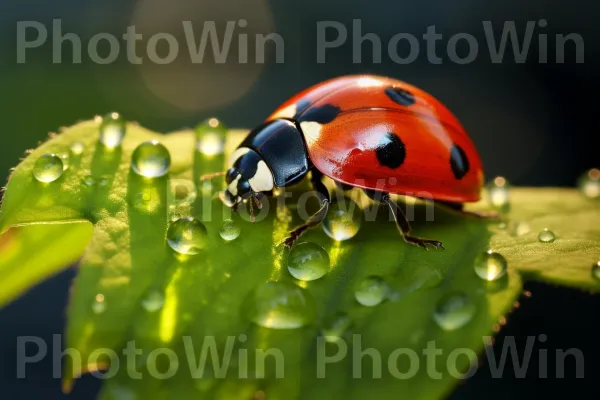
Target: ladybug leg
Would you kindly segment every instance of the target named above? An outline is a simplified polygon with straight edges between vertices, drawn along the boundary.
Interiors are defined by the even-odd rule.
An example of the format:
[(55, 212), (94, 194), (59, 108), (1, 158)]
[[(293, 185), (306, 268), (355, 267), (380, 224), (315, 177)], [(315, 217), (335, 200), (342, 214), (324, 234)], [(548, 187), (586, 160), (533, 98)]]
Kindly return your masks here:
[(295, 228), (291, 231), (286, 239), (284, 239), (283, 243), (286, 247), (291, 248), (298, 238), (309, 228), (319, 225), (326, 216), (327, 214), (330, 202), (330, 195), (327, 189), (321, 180), (322, 176), (318, 171), (312, 169), (311, 179), (311, 183), (313, 187), (322, 198), (320, 209), (314, 214), (303, 224)]
[(464, 204), (460, 203), (456, 203), (439, 201), (437, 203), (442, 205), (446, 208), (450, 209), (464, 215), (483, 219), (498, 220), (500, 219), (500, 215), (494, 211), (476, 211), (464, 210)]
[(444, 249), (442, 242), (437, 240), (427, 239), (413, 236), (410, 224), (401, 208), (390, 198), (389, 193), (369, 191), (364, 192), (372, 199), (388, 206), (394, 217), (398, 230), (401, 234), (405, 242), (411, 244), (416, 245), (429, 251), (429, 246), (439, 249), (439, 248)]

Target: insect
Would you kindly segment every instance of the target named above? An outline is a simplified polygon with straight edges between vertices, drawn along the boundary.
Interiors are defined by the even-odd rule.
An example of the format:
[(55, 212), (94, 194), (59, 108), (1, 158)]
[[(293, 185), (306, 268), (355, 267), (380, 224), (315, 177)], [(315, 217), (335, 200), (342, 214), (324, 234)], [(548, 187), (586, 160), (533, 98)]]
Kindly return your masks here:
[(301, 225), (291, 231), (283, 243), (290, 247), (307, 229), (320, 224), (327, 214), (331, 197), (322, 181), (323, 176), (329, 177), (341, 186), (361, 188), (372, 198), (389, 207), (393, 214), (399, 231), (406, 242), (423, 247), (444, 248), (441, 241), (413, 236), (410, 225), (400, 207), (390, 198), (390, 194), (406, 194), (429, 198), (462, 212), (462, 204), (479, 200), (483, 181), (482, 165), (477, 150), (457, 118), (435, 98), (422, 90), (404, 82), (380, 76), (362, 75), (339, 77), (306, 89), (281, 105), (263, 124), (252, 130), (232, 155), (230, 162), (231, 168), (225, 173), (227, 186), (219, 195), (226, 206), (236, 208), (242, 200), (257, 201), (277, 188), (296, 184), (310, 173), (312, 185), (321, 197), (320, 209)]

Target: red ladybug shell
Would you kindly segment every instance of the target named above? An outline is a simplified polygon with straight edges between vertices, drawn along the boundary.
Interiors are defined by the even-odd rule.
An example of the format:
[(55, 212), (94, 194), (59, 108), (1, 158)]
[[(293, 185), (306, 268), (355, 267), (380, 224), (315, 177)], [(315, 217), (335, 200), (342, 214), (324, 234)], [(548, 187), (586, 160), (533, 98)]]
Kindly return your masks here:
[(453, 202), (470, 202), (479, 200), (483, 179), (481, 160), (474, 145), (458, 120), (447, 108), (431, 95), (416, 87), (401, 81), (379, 76), (362, 75), (336, 78), (309, 88), (290, 99), (277, 109), (266, 121), (281, 118), (293, 119), (298, 123), (306, 141), (310, 161), (320, 172), (338, 182), (357, 187)]

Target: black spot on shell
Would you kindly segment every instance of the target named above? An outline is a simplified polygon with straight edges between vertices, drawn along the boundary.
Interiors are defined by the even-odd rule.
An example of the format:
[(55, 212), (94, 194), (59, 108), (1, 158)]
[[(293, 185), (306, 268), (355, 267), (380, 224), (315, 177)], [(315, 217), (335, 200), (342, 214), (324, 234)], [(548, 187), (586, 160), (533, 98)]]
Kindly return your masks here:
[(330, 104), (326, 104), (319, 107), (315, 107), (309, 108), (298, 117), (298, 122), (316, 122), (321, 124), (325, 124), (331, 122), (337, 117), (340, 112), (340, 108), (336, 106)]
[(415, 104), (415, 98), (413, 94), (405, 89), (393, 87), (389, 87), (385, 89), (386, 95), (393, 101), (403, 106), (410, 106)]
[(299, 115), (303, 113), (310, 105), (310, 102), (306, 99), (304, 99), (299, 101), (296, 104), (296, 112), (293, 118), (293, 119), (297, 119)]
[(454, 144), (451, 150), (450, 157), (450, 163), (454, 176), (458, 179), (462, 179), (468, 172), (470, 167), (468, 159), (465, 152), (461, 147)]
[(381, 165), (394, 169), (400, 167), (404, 162), (406, 155), (406, 150), (404, 144), (400, 138), (393, 133), (385, 133), (381, 139), (376, 149), (376, 155), (378, 160)]

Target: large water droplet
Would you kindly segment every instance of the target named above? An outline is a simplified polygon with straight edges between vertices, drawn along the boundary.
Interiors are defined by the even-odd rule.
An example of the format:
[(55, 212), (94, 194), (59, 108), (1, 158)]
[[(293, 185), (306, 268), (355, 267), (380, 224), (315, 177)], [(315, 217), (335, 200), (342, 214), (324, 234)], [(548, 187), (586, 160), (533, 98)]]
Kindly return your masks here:
[(206, 246), (207, 234), (206, 228), (204, 226), (201, 222), (191, 217), (185, 217), (177, 219), (171, 223), (167, 232), (167, 242), (172, 249), (178, 253), (186, 255), (193, 255), (197, 254)]
[(467, 295), (460, 293), (454, 293), (445, 296), (439, 301), (434, 313), (433, 317), (436, 323), (445, 331), (454, 331), (464, 326), (472, 320), (476, 310), (475, 306)]
[(105, 296), (100, 293), (95, 296), (94, 301), (92, 304), (92, 310), (95, 314), (99, 314), (103, 313), (106, 309), (107, 305), (106, 306)]
[(507, 180), (503, 177), (500, 176), (493, 179), (487, 186), (487, 190), (488, 200), (491, 206), (496, 209), (502, 212), (508, 211), (510, 207), (510, 186)]
[(287, 263), (289, 272), (294, 278), (305, 281), (310, 281), (318, 279), (322, 277), (329, 271), (330, 265), (330, 261), (328, 253), (320, 246), (316, 244), (307, 242), (297, 244), (293, 247), (288, 256)]
[(325, 327), (321, 330), (321, 334), (325, 339), (326, 341), (331, 343), (339, 341), (352, 324), (352, 320), (346, 313), (342, 312), (338, 312), (328, 321), (326, 322)]
[(75, 142), (71, 145), (70, 150), (73, 155), (80, 155), (83, 153), (85, 149), (84, 145), (80, 142)]
[(225, 144), (226, 137), (228, 130), (226, 126), (222, 122), (215, 118), (210, 118), (197, 126), (195, 130), (196, 136), (196, 149), (205, 155), (210, 156), (223, 153)]
[(228, 219), (223, 222), (219, 233), (222, 238), (227, 241), (232, 241), (238, 238), (241, 232), (240, 228), (232, 219)]
[(474, 269), (477, 275), (482, 279), (489, 281), (494, 281), (499, 279), (505, 275), (507, 271), (507, 261), (501, 254), (493, 252), (490, 250), (479, 255), (475, 260)]
[(322, 224), (323, 229), (328, 236), (337, 241), (342, 241), (347, 240), (355, 236), (358, 232), (362, 223), (362, 210), (358, 204), (346, 197), (345, 197), (340, 200), (334, 200), (329, 207), (328, 213)]
[(139, 175), (148, 178), (154, 178), (161, 177), (168, 173), (171, 162), (169, 151), (162, 144), (157, 141), (153, 140), (141, 144), (134, 150), (131, 161), (131, 167), (134, 172)]
[(99, 140), (105, 146), (109, 148), (114, 148), (119, 146), (123, 141), (126, 131), (126, 122), (118, 113), (114, 112), (104, 116), (99, 128), (100, 133)]
[(356, 288), (355, 295), (356, 300), (362, 305), (370, 307), (378, 305), (384, 300), (385, 300), (389, 293), (389, 286), (383, 278), (376, 276), (370, 276), (361, 281)]
[(45, 183), (49, 183), (57, 180), (63, 174), (64, 170), (63, 163), (60, 157), (54, 154), (45, 154), (36, 160), (33, 170), (33, 174), (36, 179), (41, 182)]
[(303, 289), (291, 283), (285, 282), (269, 282), (257, 288), (250, 293), (244, 303), (244, 312), (251, 321), (263, 327), (277, 329), (294, 329), (302, 327), (312, 322), (314, 315), (314, 305), (309, 293)]
[(142, 301), (142, 307), (148, 312), (155, 312), (161, 309), (164, 303), (164, 296), (157, 290), (151, 290)]
[(580, 177), (578, 181), (578, 186), (581, 193), (585, 196), (592, 199), (600, 199), (600, 169), (593, 168), (589, 170)]
[(556, 237), (553, 231), (552, 231), (547, 228), (543, 229), (538, 235), (538, 240), (543, 243), (551, 243), (555, 241)]
[(597, 280), (600, 281), (600, 261), (599, 261), (595, 263), (592, 268), (592, 277)]

